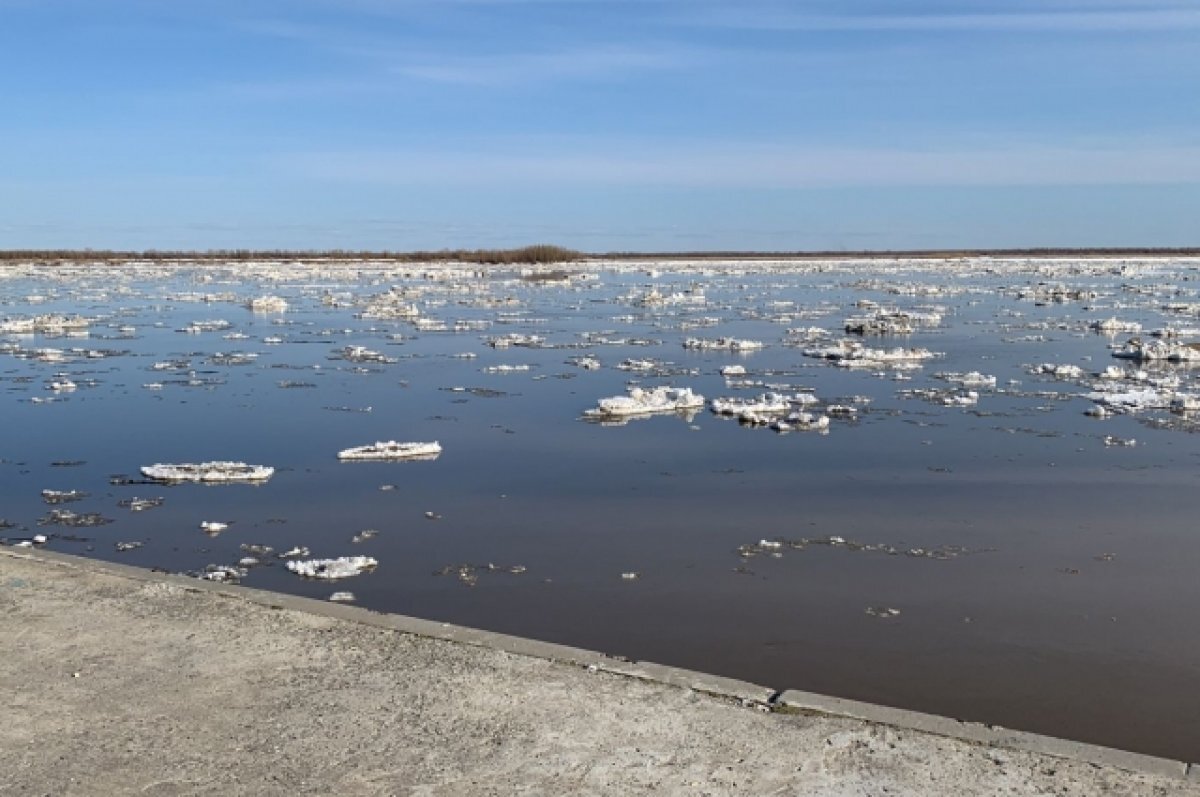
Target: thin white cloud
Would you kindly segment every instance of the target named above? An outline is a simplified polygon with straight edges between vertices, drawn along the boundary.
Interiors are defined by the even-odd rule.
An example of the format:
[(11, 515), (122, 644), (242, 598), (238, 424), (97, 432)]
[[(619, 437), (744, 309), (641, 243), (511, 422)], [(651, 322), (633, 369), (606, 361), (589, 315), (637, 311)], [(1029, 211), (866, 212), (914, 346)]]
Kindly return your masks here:
[(601, 46), (537, 53), (512, 53), (489, 56), (456, 57), (421, 60), (395, 67), (394, 72), (407, 77), (437, 82), (479, 85), (505, 85), (567, 80), (612, 78), (646, 70), (678, 69), (696, 61), (692, 53), (682, 49), (662, 47), (636, 48), (621, 46)]
[(1169, 31), (1200, 28), (1200, 8), (1150, 8), (1142, 10), (1100, 10), (1096, 9), (1007, 12), (899, 14), (816, 14), (773, 8), (751, 7), (747, 8), (712, 8), (708, 12), (693, 16), (691, 20), (700, 24), (732, 28), (806, 31), (819, 32), (923, 32), (1038, 32)]
[(988, 147), (939, 151), (893, 148), (843, 148), (748, 144), (738, 145), (628, 147), (622, 151), (582, 151), (486, 153), (482, 151), (330, 152), (285, 155), (275, 158), (274, 166), (289, 173), (330, 181), (403, 185), (502, 186), (612, 186), (792, 188), (875, 185), (1040, 185), (1200, 183), (1200, 145)]

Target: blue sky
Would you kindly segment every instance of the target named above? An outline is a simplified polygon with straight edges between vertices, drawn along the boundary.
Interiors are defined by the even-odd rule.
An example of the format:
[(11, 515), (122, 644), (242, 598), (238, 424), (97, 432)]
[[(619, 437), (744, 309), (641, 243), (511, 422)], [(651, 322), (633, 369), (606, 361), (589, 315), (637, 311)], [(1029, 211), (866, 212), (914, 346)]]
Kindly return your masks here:
[(191, 248), (253, 247), (411, 249), (555, 242), (589, 251), (648, 250), (1200, 245), (1200, 4), (1194, 0), (794, 0), (240, 0), (0, 0), (0, 247)]

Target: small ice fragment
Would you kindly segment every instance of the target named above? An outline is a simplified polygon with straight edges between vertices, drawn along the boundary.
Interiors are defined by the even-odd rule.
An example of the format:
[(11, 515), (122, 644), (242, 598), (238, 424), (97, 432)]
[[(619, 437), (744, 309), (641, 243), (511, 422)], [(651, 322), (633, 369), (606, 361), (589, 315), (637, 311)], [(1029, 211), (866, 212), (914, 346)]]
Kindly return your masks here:
[(634, 580), (640, 578), (640, 573), (635, 571), (631, 571), (627, 572), (623, 572), (620, 577), (624, 580)]
[(203, 521), (199, 524), (199, 528), (207, 534), (211, 535), (215, 535), (225, 530), (229, 527), (229, 523), (216, 521)]
[(329, 596), (328, 600), (332, 602), (352, 602), (356, 601), (356, 596), (351, 591), (336, 591)]

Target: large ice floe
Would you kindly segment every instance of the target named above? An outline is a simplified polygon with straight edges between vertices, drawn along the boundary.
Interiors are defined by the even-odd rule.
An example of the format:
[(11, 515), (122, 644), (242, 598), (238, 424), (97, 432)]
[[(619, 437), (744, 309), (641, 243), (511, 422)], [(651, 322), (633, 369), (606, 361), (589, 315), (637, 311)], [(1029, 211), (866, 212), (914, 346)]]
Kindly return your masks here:
[(288, 307), (288, 302), (284, 299), (280, 297), (271, 295), (252, 298), (247, 304), (247, 308), (253, 312), (264, 313), (282, 313), (287, 311)]
[(88, 319), (78, 316), (66, 316), (55, 314), (47, 314), (27, 318), (7, 319), (0, 320), (0, 334), (40, 334), (59, 335), (86, 332), (90, 323)]
[(902, 311), (879, 308), (870, 314), (847, 318), (844, 324), (844, 330), (849, 333), (864, 335), (905, 335), (910, 334), (919, 327), (931, 327), (940, 325), (942, 321), (942, 314), (937, 312)]
[(443, 450), (439, 442), (399, 442), (393, 441), (380, 441), (373, 444), (349, 448), (338, 452), (338, 459), (345, 461), (427, 460), (436, 459)]
[(941, 356), (925, 348), (909, 348), (897, 347), (889, 349), (878, 349), (864, 346), (861, 341), (846, 339), (827, 346), (804, 349), (803, 354), (808, 357), (828, 360), (841, 367), (856, 368), (879, 368), (883, 367), (902, 368), (911, 368), (918, 367), (926, 360)]
[(712, 339), (697, 338), (689, 337), (684, 340), (683, 348), (693, 350), (723, 350), (739, 352), (755, 351), (764, 348), (765, 344), (761, 341), (723, 337)]
[(627, 396), (617, 396), (600, 399), (596, 408), (585, 411), (585, 417), (597, 419), (614, 418), (625, 418), (662, 413), (698, 411), (704, 407), (705, 398), (688, 388), (679, 388), (667, 386), (650, 388), (634, 387), (629, 389)]
[(164, 482), (194, 482), (215, 483), (238, 482), (262, 482), (268, 480), (274, 473), (274, 467), (255, 465), (234, 461), (211, 461), (199, 463), (166, 464), (160, 463), (141, 467), (141, 473), (148, 479)]
[(1112, 357), (1142, 361), (1155, 361), (1200, 363), (1200, 344), (1194, 343), (1181, 343), (1165, 340), (1157, 340), (1145, 341), (1135, 337), (1130, 339), (1121, 347), (1112, 351)]
[(344, 556), (330, 559), (288, 560), (286, 566), (288, 570), (303, 577), (316, 579), (331, 580), (341, 579), (355, 576), (377, 567), (378, 562), (375, 558), (367, 556)]

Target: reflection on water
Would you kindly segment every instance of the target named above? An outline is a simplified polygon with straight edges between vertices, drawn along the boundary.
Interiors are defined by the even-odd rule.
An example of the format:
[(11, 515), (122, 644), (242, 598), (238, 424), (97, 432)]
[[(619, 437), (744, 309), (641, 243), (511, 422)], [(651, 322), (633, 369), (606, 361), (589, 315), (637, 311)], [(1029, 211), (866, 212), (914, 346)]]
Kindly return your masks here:
[[(1194, 261), (1009, 262), (982, 260), (950, 263), (603, 264), (563, 282), (431, 267), (254, 265), (185, 267), (8, 268), (0, 279), (4, 433), (0, 443), (0, 534), (13, 542), (43, 533), (52, 549), (179, 571), (243, 567), (245, 585), (320, 597), (351, 590), (360, 605), (562, 642), (754, 680), (963, 717), (1180, 758), (1195, 758), (1200, 642), (1190, 631), (1200, 594), (1198, 442), (1185, 401), (1200, 391), (1187, 364), (1117, 360), (1109, 348), (1171, 328), (1185, 343), (1200, 310)], [(618, 415), (585, 422), (585, 411), (635, 385), (688, 388), (735, 411)], [(141, 466), (231, 459), (276, 468), (265, 484), (146, 484)], [(372, 571), (337, 582), (300, 579), (277, 557), (300, 549), (317, 558), (364, 556), (379, 561)], [(339, 450), (392, 441), (439, 441), (443, 453), (432, 461), (338, 462)], [(776, 433), (770, 424), (799, 411), (828, 419), (827, 428)]]

